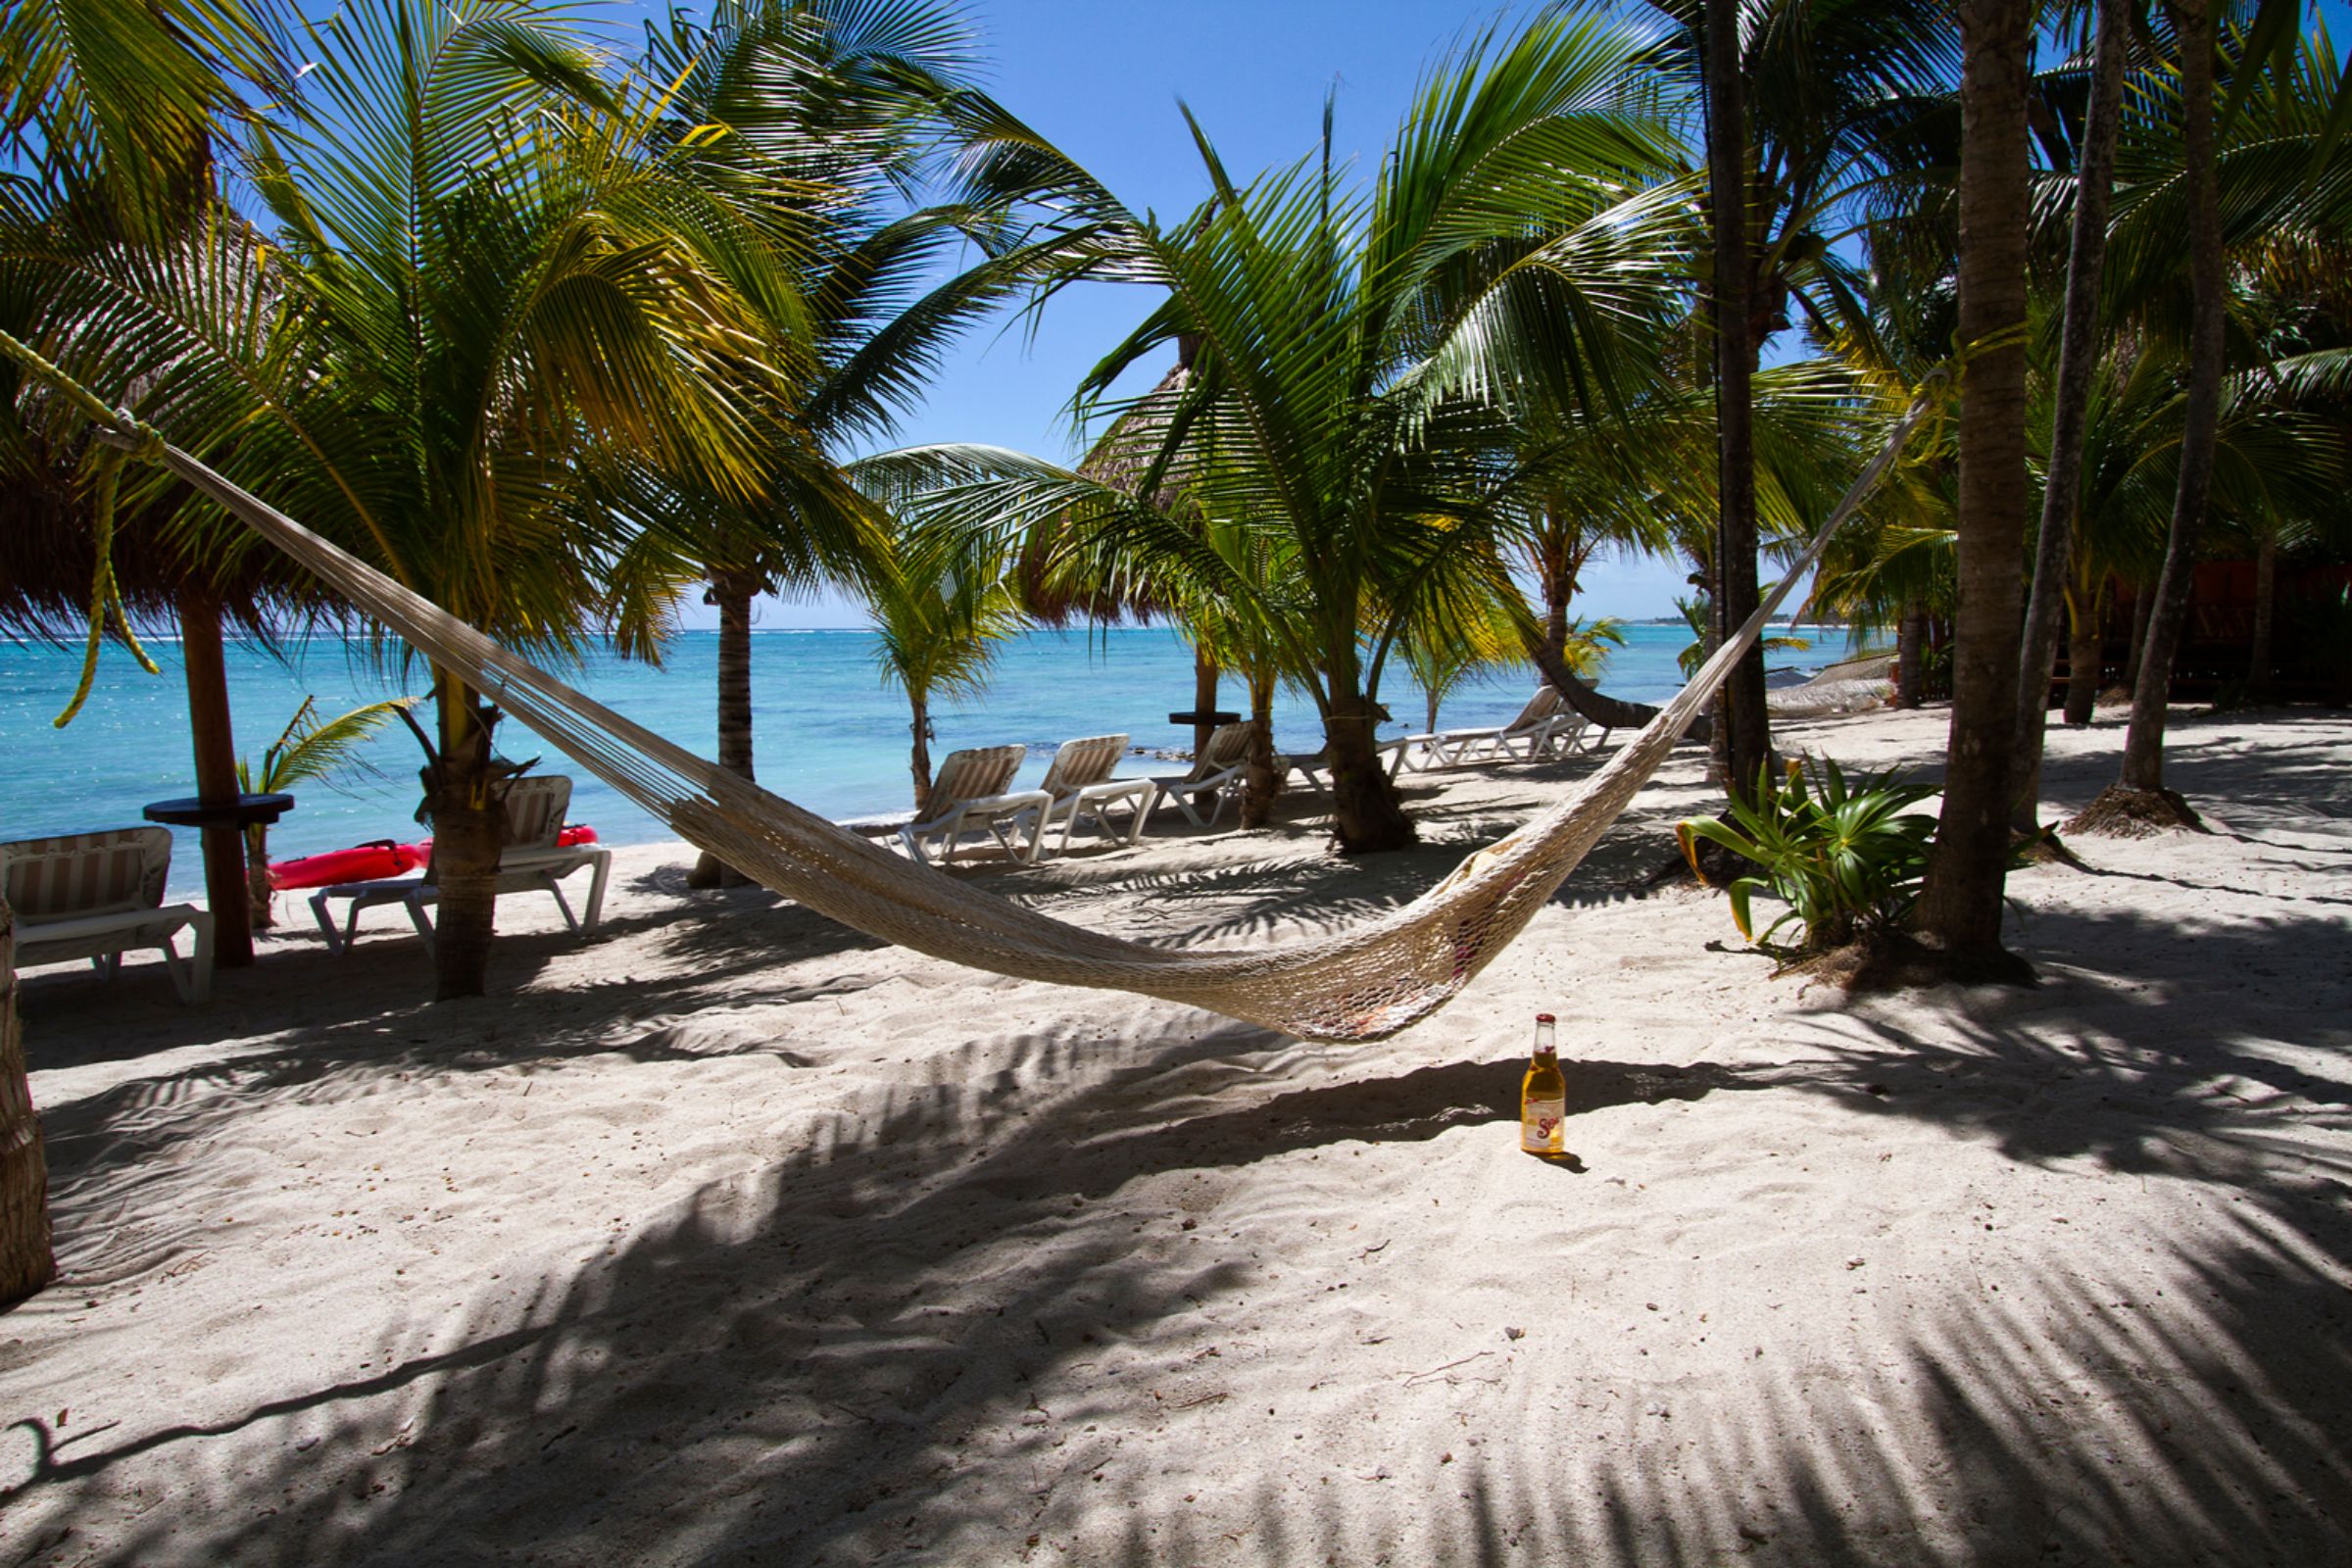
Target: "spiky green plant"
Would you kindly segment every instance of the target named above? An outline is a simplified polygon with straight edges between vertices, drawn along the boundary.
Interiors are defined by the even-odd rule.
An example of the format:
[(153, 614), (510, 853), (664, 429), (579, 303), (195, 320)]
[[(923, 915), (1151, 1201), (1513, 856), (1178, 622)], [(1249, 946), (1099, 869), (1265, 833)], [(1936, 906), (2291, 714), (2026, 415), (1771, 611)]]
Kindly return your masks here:
[[(1678, 823), (1677, 837), (1694, 873), (1698, 873), (1697, 841), (1712, 842), (1763, 867), (1763, 875), (1737, 878), (1726, 889), (1740, 933), (1761, 948), (1793, 956), (1840, 946), (1865, 930), (1891, 930), (1902, 922), (1918, 898), (1936, 820), (1906, 809), (1935, 793), (1930, 787), (1905, 782), (1892, 770), (1848, 782), (1837, 762), (1824, 759), (1808, 788), (1805, 766), (1792, 761), (1778, 782), (1769, 767), (1761, 770), (1752, 803), (1732, 797), (1728, 820), (1697, 816)], [(1759, 934), (1754, 927), (1750, 900), (1760, 892), (1785, 900), (1788, 907)], [(1792, 920), (1802, 927), (1797, 943), (1776, 951), (1772, 936)]]

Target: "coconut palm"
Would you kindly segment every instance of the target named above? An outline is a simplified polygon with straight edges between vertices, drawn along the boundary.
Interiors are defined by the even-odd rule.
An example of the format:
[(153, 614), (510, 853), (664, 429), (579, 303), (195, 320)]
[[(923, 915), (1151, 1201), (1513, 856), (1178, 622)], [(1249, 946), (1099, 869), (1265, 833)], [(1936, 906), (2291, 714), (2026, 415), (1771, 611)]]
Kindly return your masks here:
[(2034, 9), (2024, 0), (1963, 0), (1957, 11), (1966, 56), (1961, 90), (1964, 130), (1959, 176), (1958, 343), (1965, 358), (1966, 394), (1957, 420), (1958, 543), (1952, 711), (1944, 800), (1915, 923), (1957, 970), (1989, 972), (2001, 965), (2002, 894), (2009, 858), (2007, 788), (2014, 736), (2028, 485), (2025, 429), (2029, 139), (2027, 95)]
[[(746, 479), (744, 405), (782, 392), (765, 324), (789, 314), (794, 279), (776, 235), (698, 179), (654, 134), (662, 119), (635, 82), (612, 80), (561, 11), (529, 0), (482, 0), (427, 9), (370, 0), (309, 29), (304, 52), (318, 62), (300, 98), (252, 133), (247, 165), (278, 229), (258, 299), (280, 299), (267, 356), (256, 361), (217, 327), (218, 308), (134, 289), (92, 299), (91, 322), (124, 342), (167, 342), (183, 377), (211, 385), (275, 440), (226, 466), (243, 482), (315, 521), (398, 580), (506, 641), (557, 658), (574, 654), (599, 627), (644, 627), (661, 607), (641, 596), (615, 603), (613, 566), (628, 543), (624, 521), (586, 501), (577, 461), (598, 443), (622, 443), (720, 487)], [(496, 710), (452, 671), (436, 671), (437, 753), (424, 778), (443, 894), (437, 994), (478, 994), (488, 956), (503, 785), (517, 769), (495, 755)]]
[(2216, 98), (2216, 12), (2201, 2), (2170, 8), (2176, 48), (2147, 81), (2147, 112), (2129, 122), (2118, 155), (2119, 193), (2111, 242), (2116, 302), (2149, 330), (2182, 344), (2191, 372), (2186, 442), (2162, 573), (2146, 634), (2138, 643), (2132, 712), (2115, 808), (2177, 819), (2180, 805), (2165, 798), (2162, 763), (2165, 708), (2209, 488), (2226, 372), (2254, 351), (2242, 327), (2231, 327), (2230, 253), (2253, 266), (2274, 246), (2327, 245), (2352, 229), (2352, 162), (2340, 132), (2352, 99), (2337, 80), (2337, 53), (2323, 26), (2300, 38), (2258, 15), (2254, 37), (2269, 33), (2286, 48), (2257, 50), (2262, 69), (2236, 71), (2230, 100), (2243, 113), (2226, 124)]
[(291, 86), (295, 73), (285, 39), (297, 8), (283, 0), (26, 0), (0, 16), (0, 160), (55, 192), (68, 188), (102, 215), (118, 239), (154, 241), (175, 236), (214, 197), (216, 155), (224, 124)]
[(2163, 809), (2163, 737), (2172, 682), (2174, 657), (2186, 616), (2198, 539), (2206, 521), (2220, 406), (2227, 302), (2215, 140), (2217, 0), (2180, 0), (2167, 5), (2177, 35), (2182, 118), (2183, 179), (2188, 193), (2188, 244), (2192, 301), (2181, 459), (2164, 564), (2153, 593), (2153, 612), (2143, 646), (2118, 787)]
[[(1751, 380), (1765, 341), (1799, 313), (1825, 337), (1865, 320), (1856, 271), (1838, 250), (1858, 196), (1889, 174), (1917, 164), (1923, 125), (1944, 117), (1940, 100), (1958, 60), (1943, 5), (1925, 0), (1658, 0), (1677, 25), (1661, 55), (1666, 70), (1703, 91), (1711, 233), (1707, 318), (1713, 330), (1715, 382), (1721, 401), (1719, 533), (1709, 550), (1719, 636), (1747, 617), (1759, 600)], [(1729, 779), (1735, 791), (1750, 788), (1771, 750), (1760, 650), (1735, 669), (1719, 706), (1727, 720)]]
[[(708, 178), (743, 192), (793, 232), (808, 351), (796, 399), (775, 411), (784, 427), (759, 441), (763, 470), (748, 498), (663, 476), (637, 489), (649, 524), (703, 567), (718, 616), (718, 762), (745, 778), (754, 776), (750, 627), (757, 595), (870, 575), (888, 553), (887, 528), (840, 474), (845, 446), (886, 433), (956, 332), (1008, 289), (1018, 263), (994, 258), (957, 271), (948, 266), (976, 215), (958, 204), (904, 213), (901, 192), (923, 179), (929, 155), (944, 132), (938, 109), (966, 88), (970, 37), (955, 10), (931, 1), (876, 8), (859, 0), (724, 0), (704, 19), (676, 10), (649, 41), (644, 74), (670, 83), (666, 134)], [(742, 879), (706, 852), (688, 877), (693, 885), (732, 885)]]
[[(108, 252), (145, 255), (158, 267), (196, 276), (236, 268), (236, 252), (214, 243), (217, 232), (243, 226), (218, 196), (216, 155), (232, 123), (293, 79), (282, 37), (291, 11), (272, 2), (95, 7), (81, 0), (11, 7), (0, 32), (0, 140), (23, 178), (0, 195), (0, 251), (11, 260), (0, 287), (0, 315), (17, 335), (61, 346), (73, 332), (52, 291), (56, 270)], [(277, 562), (257, 569), (207, 507), (190, 507), (185, 490), (154, 472), (122, 477), (122, 457), (91, 443), (81, 421), (45, 395), (12, 397), (0, 439), (0, 467), (15, 484), (62, 489), (52, 506), (93, 520), (108, 490), (122, 489), (118, 517), (146, 532), (151, 563), (171, 561), (162, 613), (178, 621), (198, 795), (216, 804), (233, 795), (233, 737), (222, 647), (223, 618), (253, 605), (245, 590), (266, 583), (282, 608), (298, 575)], [(216, 909), (216, 962), (225, 968), (251, 963), (240, 837), (220, 826), (202, 835), (207, 892)], [(184, 414), (169, 397), (169, 365), (152, 365), (121, 393), (150, 417)]]
[[(285, 792), (305, 783), (325, 782), (352, 770), (369, 770), (361, 749), (386, 723), (420, 700), (406, 696), (369, 703), (326, 720), (318, 716), (316, 696), (308, 696), (257, 765), (242, 758), (235, 764), (240, 792)], [(272, 897), (268, 852), (269, 823), (255, 823), (245, 827), (248, 883), (254, 928), (262, 930), (273, 925)]]
[[(52, 317), (51, 280), (23, 263), (16, 241), (29, 234), (94, 240), (122, 249), (178, 238), (212, 210), (212, 155), (218, 120), (283, 86), (292, 73), (279, 43), (285, 11), (270, 0), (161, 0), (129, 7), (107, 0), (38, 0), (0, 12), (0, 166), (17, 178), (0, 178), (0, 317), (9, 330), (29, 341)], [(39, 1290), (53, 1275), (43, 1142), (29, 1092), (16, 1015), (11, 916), (0, 899), (0, 1307)], [(72, 502), (73, 490), (37, 482), (58, 475), (59, 443), (41, 441), (26, 416), (17, 365), (0, 368), (0, 476), (13, 501)], [(25, 585), (11, 571), (12, 593)]]
[(885, 684), (901, 689), (908, 703), (913, 806), (918, 820), (928, 811), (933, 779), (930, 751), (933, 706), (941, 698), (978, 696), (1003, 645), (1022, 627), (1023, 617), (1005, 559), (964, 537), (908, 530), (899, 536), (892, 570), (868, 583), (866, 601), (874, 618), (875, 660)]
[[(2024, 832), (2036, 832), (2043, 739), (2061, 617), (2075, 607), (2070, 568), (2081, 490), (2083, 433), (2090, 380), (2100, 359), (2099, 326), (2102, 276), (2117, 141), (2122, 120), (2129, 24), (2125, 0), (2095, 0), (2090, 86), (2076, 146), (2074, 199), (2054, 404), (2041, 510), (2028, 596), (2012, 770), (2012, 826)], [(2079, 631), (2087, 618), (2078, 612), (2073, 623)]]
[(1202, 596), (1262, 606), (1265, 593), (1200, 542), (1199, 531), (1137, 496), (1180, 491), (1199, 514), (1273, 533), (1296, 558), (1299, 614), (1263, 613), (1324, 720), (1339, 843), (1349, 852), (1400, 847), (1414, 835), (1373, 746), (1379, 679), (1396, 640), (1416, 618), (1463, 598), (1463, 579), (1490, 576), (1532, 465), (1508, 459), (1508, 401), (1545, 390), (1598, 407), (1646, 379), (1669, 318), (1687, 206), (1671, 188), (1626, 199), (1626, 186), (1669, 168), (1672, 146), (1637, 76), (1647, 40), (1624, 24), (1553, 10), (1506, 44), (1484, 35), (1431, 74), (1369, 189), (1350, 189), (1322, 154), (1242, 185), (1231, 176), (1204, 130), (1193, 128), (1213, 198), (1175, 224), (1130, 212), (1094, 182), (1067, 175), (1088, 225), (1064, 277), (1115, 276), (1164, 287), (1169, 297), (1087, 376), (1079, 410), (1101, 413), (1117, 378), (1181, 337), (1199, 349), (1171, 415), (1154, 432), (1144, 483), (1125, 490), (1019, 454), (969, 447), (921, 449), (877, 460), (872, 470), (899, 486), (932, 486), (911, 504), (943, 525), (1020, 533), (1049, 516), (1067, 516), (1064, 551), (1094, 558), (1106, 581), (1132, 562), (1192, 578)]

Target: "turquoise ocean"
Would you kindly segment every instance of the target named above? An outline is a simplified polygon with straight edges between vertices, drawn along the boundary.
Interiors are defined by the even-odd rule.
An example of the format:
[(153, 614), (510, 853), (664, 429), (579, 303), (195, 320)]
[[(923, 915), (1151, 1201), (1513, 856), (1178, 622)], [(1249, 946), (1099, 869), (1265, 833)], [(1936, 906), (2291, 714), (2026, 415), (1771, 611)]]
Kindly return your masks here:
[[(0, 840), (138, 823), (145, 803), (194, 793), (185, 688), (172, 641), (149, 644), (164, 673), (151, 677), (110, 643), (92, 699), (67, 729), (52, 727), (79, 673), (79, 651), (0, 639)], [(756, 760), (762, 785), (833, 819), (903, 813), (911, 806), (906, 700), (880, 681), (871, 633), (861, 630), (755, 630), (753, 661)], [(936, 707), (933, 760), (956, 748), (1022, 741), (1031, 749), (1021, 783), (1041, 778), (1054, 746), (1070, 738), (1124, 730), (1134, 746), (1159, 751), (1190, 749), (1192, 729), (1169, 724), (1169, 711), (1192, 708), (1193, 674), (1189, 649), (1166, 628), (1128, 628), (1097, 633), (1031, 631), (1005, 644), (983, 695)], [(405, 683), (339, 639), (313, 638), (275, 653), (232, 643), (228, 658), (231, 708), (240, 754), (258, 760), (308, 694), (328, 716), (380, 697), (426, 690), (421, 670)], [(307, 788), (270, 837), (275, 860), (384, 838), (416, 839), (418, 747), (396, 721), (368, 748), (373, 771)], [(705, 757), (715, 754), (715, 632), (680, 632), (658, 667), (596, 654), (568, 678), (603, 703)], [(659, 822), (514, 723), (502, 727), (502, 752), (575, 778), (571, 819), (594, 825), (605, 843), (627, 845), (671, 837)], [(1611, 694), (1655, 703), (1680, 685), (1675, 657), (1690, 637), (1680, 626), (1632, 625), (1601, 680)], [(1520, 672), (1449, 695), (1440, 722), (1455, 727), (1504, 722), (1524, 704), (1532, 682)], [(1276, 701), (1277, 746), (1310, 752), (1322, 743), (1311, 702), (1287, 692)], [(1420, 730), (1426, 715), (1422, 696), (1398, 669), (1384, 681), (1384, 699), (1396, 717), (1383, 735)], [(201, 893), (201, 866), (193, 834), (177, 829), (172, 896)], [(1774, 655), (1774, 663), (1807, 668), (1834, 659), (1843, 639), (1835, 632), (1813, 652)], [(1181, 764), (1136, 756), (1122, 773), (1181, 772)], [(1220, 706), (1245, 706), (1239, 683), (1228, 681)]]

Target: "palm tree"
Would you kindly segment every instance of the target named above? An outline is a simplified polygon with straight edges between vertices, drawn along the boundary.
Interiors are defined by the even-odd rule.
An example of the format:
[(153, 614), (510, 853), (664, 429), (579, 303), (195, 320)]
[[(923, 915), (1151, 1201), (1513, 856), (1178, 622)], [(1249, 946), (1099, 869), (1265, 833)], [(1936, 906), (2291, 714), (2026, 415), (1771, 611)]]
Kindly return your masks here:
[[(1154, 437), (1144, 482), (1127, 491), (1018, 454), (970, 447), (921, 449), (876, 461), (900, 484), (933, 486), (912, 504), (944, 525), (1020, 533), (1047, 516), (1068, 515), (1066, 551), (1092, 558), (1104, 581), (1131, 567), (1190, 577), (1201, 595), (1247, 607), (1279, 637), (1324, 721), (1339, 843), (1348, 853), (1401, 847), (1414, 833), (1373, 747), (1379, 680), (1398, 635), (1435, 607), (1462, 602), (1465, 578), (1491, 578), (1533, 466), (1510, 459), (1508, 405), (1545, 391), (1559, 404), (1604, 404), (1646, 378), (1669, 317), (1686, 208), (1672, 189), (1625, 200), (1625, 189), (1669, 168), (1672, 144), (1638, 79), (1646, 40), (1625, 25), (1555, 10), (1505, 45), (1485, 35), (1430, 76), (1368, 191), (1349, 190), (1322, 155), (1239, 185), (1198, 124), (1193, 129), (1213, 198), (1172, 225), (1131, 212), (1082, 174), (1069, 173), (1071, 208), (1088, 219), (1065, 278), (1111, 275), (1165, 287), (1169, 297), (1086, 377), (1078, 407), (1096, 412), (1118, 376), (1180, 337), (1199, 346), (1191, 376)], [(1136, 497), (1180, 491), (1200, 515), (1272, 533), (1295, 559), (1298, 612), (1266, 613), (1265, 593), (1201, 545), (1198, 531)]]
[[(692, 150), (663, 144), (660, 91), (609, 79), (562, 11), (539, 0), (472, 0), (429, 8), (367, 0), (309, 29), (307, 95), (254, 135), (250, 164), (290, 261), (281, 281), (303, 339), (254, 394), (285, 447), (276, 471), (257, 478), (403, 583), (504, 641), (553, 657), (573, 656), (600, 625), (643, 641), (660, 602), (612, 592), (629, 538), (625, 521), (590, 501), (579, 465), (598, 446), (621, 445), (720, 491), (749, 488), (747, 405), (784, 394), (770, 323), (789, 315), (796, 281), (780, 235), (692, 167)], [(437, 753), (425, 775), (443, 906), (435, 953), (438, 997), (478, 995), (485, 982), (505, 784), (519, 768), (496, 756), (497, 710), (454, 671), (436, 670)]]
[(2337, 53), (2323, 26), (2298, 40), (2292, 15), (2269, 4), (2261, 8), (2232, 79), (2231, 108), (2246, 111), (2226, 125), (2215, 102), (2216, 18), (2208, 4), (2172, 8), (2175, 57), (2147, 78), (2148, 112), (2130, 122), (2119, 155), (2119, 193), (2111, 242), (2111, 285), (2119, 306), (2151, 332), (2181, 343), (2192, 372), (2187, 426), (2163, 570), (2144, 636), (2136, 640), (2132, 712), (2121, 779), (2097, 809), (2167, 821), (2181, 820), (2186, 805), (2164, 789), (2162, 760), (2165, 709), (2211, 477), (2228, 365), (2244, 362), (2247, 341), (2230, 330), (2230, 253), (2257, 270), (2277, 251), (2338, 246), (2352, 216), (2352, 162), (2340, 132), (2352, 109), (2351, 84), (2337, 82)]
[[(2128, 28), (2125, 0), (2096, 0), (2091, 79), (2076, 162), (2074, 202), (2055, 403), (2024, 635), (2013, 761), (2012, 826), (2029, 834), (2038, 831), (2037, 810), (2049, 684), (2055, 662), (2062, 613), (2070, 608), (2069, 574), (2082, 483), (2082, 438), (2091, 377), (2101, 357), (2098, 336), (2102, 276), (2116, 148), (2122, 118)], [(2096, 621), (2077, 613), (2076, 627)]]
[[(1714, 390), (1680, 353), (1669, 357), (1656, 377), (1604, 419), (1523, 419), (1519, 447), (1537, 460), (1540, 475), (1512, 536), (1514, 563), (1535, 578), (1544, 611), (1540, 625), (1524, 638), (1523, 650), (1571, 707), (1596, 724), (1639, 727), (1655, 710), (1603, 697), (1554, 653), (1569, 624), (1569, 612), (1584, 565), (1601, 550), (1689, 558), (1702, 582), (1712, 582), (1719, 517), (1718, 425)], [(1849, 482), (1883, 424), (1882, 413), (1849, 371), (1827, 360), (1808, 360), (1761, 369), (1751, 378), (1752, 502), (1770, 550), (1802, 541)]]
[[(758, 594), (869, 576), (888, 553), (887, 531), (839, 472), (843, 444), (886, 433), (955, 333), (1010, 286), (1005, 263), (986, 262), (931, 286), (975, 215), (956, 205), (902, 214), (900, 192), (919, 182), (942, 127), (937, 110), (964, 88), (970, 40), (956, 13), (933, 1), (878, 8), (856, 0), (724, 0), (702, 22), (676, 10), (650, 41), (644, 74), (671, 84), (666, 134), (712, 180), (753, 191), (770, 218), (791, 230), (801, 283), (793, 307), (808, 342), (798, 398), (777, 412), (785, 426), (759, 443), (766, 461), (756, 491), (746, 499), (674, 482), (649, 486), (648, 524), (703, 566), (718, 615), (718, 762), (744, 778), (754, 777), (750, 623)], [(706, 851), (688, 876), (691, 886), (737, 885), (744, 879)]]
[(1004, 558), (971, 546), (970, 539), (909, 530), (900, 535), (894, 569), (869, 583), (866, 599), (875, 620), (876, 661), (885, 684), (898, 687), (908, 699), (913, 806), (918, 821), (928, 813), (933, 777), (930, 753), (933, 704), (940, 698), (975, 696), (982, 691), (1001, 646), (1024, 623)]
[[(324, 782), (340, 773), (368, 766), (359, 749), (392, 717), (416, 704), (418, 699), (407, 696), (370, 703), (323, 721), (316, 713), (316, 696), (307, 696), (274, 743), (266, 749), (258, 766), (241, 758), (236, 764), (237, 785), (242, 792), (282, 792), (308, 782)], [(265, 930), (273, 924), (272, 896), (268, 850), (269, 823), (256, 823), (245, 827), (247, 871), (253, 927)]]
[[(1955, 59), (1941, 5), (1922, 0), (1659, 0), (1678, 26), (1662, 56), (1667, 71), (1704, 88), (1712, 270), (1706, 283), (1720, 411), (1720, 534), (1709, 550), (1718, 637), (1746, 618), (1759, 600), (1751, 381), (1764, 342), (1798, 311), (1826, 337), (1864, 318), (1853, 270), (1836, 251), (1845, 208), (1881, 177), (1915, 161), (1919, 116), (1932, 119)], [(1736, 792), (1748, 790), (1771, 750), (1761, 650), (1734, 671), (1719, 707), (1727, 722), (1729, 781)]]
[(2163, 739), (2177, 647), (2186, 616), (2198, 538), (2205, 523), (2220, 408), (2227, 300), (2215, 143), (2215, 0), (2182, 0), (2169, 4), (2180, 52), (2183, 167), (2189, 209), (2188, 240), (2192, 304), (2181, 461), (2163, 570), (2155, 587), (2118, 787), (2139, 798), (2142, 809), (2164, 812)]
[[(251, 114), (252, 101), (286, 89), (293, 74), (282, 45), (286, 12), (270, 0), (214, 6), (179, 2), (125, 9), (62, 0), (57, 4), (13, 7), (0, 31), (0, 141), (28, 177), (0, 197), (1, 243), (16, 262), (1, 309), (19, 334), (37, 338), (57, 331), (60, 312), (48, 289), (55, 270), (106, 251), (146, 255), (158, 265), (192, 273), (208, 270), (208, 232), (232, 220), (219, 198), (215, 163), (223, 123)], [(220, 548), (224, 528), (161, 475), (138, 475), (124, 488), (139, 503), (129, 511), (156, 535), (169, 537), (179, 558), (166, 612), (178, 620), (198, 795), (212, 806), (233, 799), (233, 739), (222, 644), (224, 612), (236, 608), (236, 552)], [(202, 833), (207, 892), (216, 911), (216, 963), (228, 968), (253, 962), (239, 834), (224, 824)], [(104, 475), (82, 493), (115, 485), (121, 461), (97, 452), (80, 462), (87, 436), (78, 426), (24, 409), (40, 437), (20, 425), (0, 453), (0, 466), (40, 483), (43, 452), (74, 451), (76, 468)], [(163, 395), (166, 368), (153, 366), (125, 395), (154, 415), (177, 412)]]
[(1962, 83), (1963, 139), (1958, 193), (1960, 230), (1958, 341), (1964, 358), (1965, 395), (1958, 420), (1958, 545), (1952, 712), (1943, 807), (1915, 921), (1957, 972), (1996, 972), (2004, 965), (1999, 931), (2009, 845), (2007, 793), (2015, 721), (2028, 483), (2026, 449), (2028, 137), (2027, 92), (2034, 8), (2025, 0), (1963, 0), (1958, 8), (1965, 57)]
[[(50, 219), (69, 214), (65, 228), (124, 250), (172, 239), (211, 210), (216, 119), (244, 109), (250, 91), (274, 92), (291, 74), (279, 42), (283, 12), (270, 0), (158, 0), (132, 7), (106, 0), (52, 0), (46, 4), (11, 6), (0, 17), (0, 162), (12, 175), (0, 219), (14, 238), (50, 228)], [(54, 1277), (43, 1139), (29, 1091), (16, 1009), (12, 917), (0, 898), (0, 1307), (31, 1295)], [(0, 399), (9, 411), (0, 424), (0, 469), (16, 489), (31, 455), (19, 403), (19, 371), (13, 363), (0, 371)], [(11, 330), (45, 318), (53, 304), (47, 280), (24, 266), (11, 266), (0, 303)]]

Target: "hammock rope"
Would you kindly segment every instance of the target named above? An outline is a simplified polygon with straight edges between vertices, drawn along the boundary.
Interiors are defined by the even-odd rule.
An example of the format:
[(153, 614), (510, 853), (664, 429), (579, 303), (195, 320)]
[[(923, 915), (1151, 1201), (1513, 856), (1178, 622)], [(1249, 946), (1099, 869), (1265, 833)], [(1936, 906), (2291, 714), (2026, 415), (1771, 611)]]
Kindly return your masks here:
[(125, 413), (112, 411), (3, 332), (0, 350), (69, 388), (108, 443), (162, 465), (217, 502), (433, 662), (452, 672), (678, 834), (777, 893), (869, 935), (948, 960), (1026, 979), (1152, 995), (1311, 1040), (1378, 1039), (1404, 1028), (1456, 996), (1528, 922), (1643, 787), (1831, 539), (1893, 463), (1933, 401), (1924, 389), (1780, 583), (1672, 701), (1569, 797), (1484, 850), (1416, 900), (1334, 933), (1247, 952), (1136, 942), (1074, 926), (903, 858), (697, 756), (587, 697), (262, 502)]

